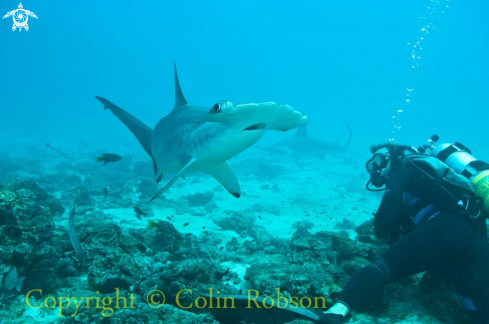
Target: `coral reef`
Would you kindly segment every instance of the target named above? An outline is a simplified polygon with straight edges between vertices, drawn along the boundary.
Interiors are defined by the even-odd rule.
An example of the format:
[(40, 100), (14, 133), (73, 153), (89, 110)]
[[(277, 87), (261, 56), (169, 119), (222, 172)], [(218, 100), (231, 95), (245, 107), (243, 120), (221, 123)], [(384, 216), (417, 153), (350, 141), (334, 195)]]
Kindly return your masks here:
[[(176, 301), (178, 292), (181, 304), (191, 304), (199, 294), (209, 293), (209, 287), (223, 294), (246, 294), (247, 289), (257, 290), (260, 295), (275, 297), (278, 289), (283, 297), (324, 297), (327, 308), (333, 303), (338, 293), (356, 271), (381, 257), (389, 246), (375, 237), (371, 218), (358, 226), (346, 217), (338, 224), (334, 218), (327, 229), (320, 226), (323, 209), (328, 217), (348, 214), (338, 212), (336, 205), (303, 211), (304, 218), (291, 218), (284, 233), (273, 232), (266, 224), (270, 218), (287, 217), (287, 212), (266, 201), (254, 202), (239, 208), (216, 211), (220, 195), (228, 194), (219, 187), (215, 190), (191, 193), (178, 197), (172, 193), (150, 205), (144, 200), (153, 196), (158, 187), (149, 175), (137, 169), (149, 166), (125, 156), (121, 165), (107, 165), (94, 173), (88, 163), (80, 162), (69, 165), (64, 161), (57, 165), (55, 172), (40, 175), (37, 180), (46, 190), (29, 180), (18, 180), (0, 185), (0, 276), (16, 265), (19, 275), (26, 277), (21, 295), (12, 292), (0, 295), (0, 318), (11, 323), (63, 322), (68, 323), (219, 323), (204, 309), (181, 309)], [(447, 322), (470, 323), (449, 285), (430, 272), (402, 280), (386, 287), (380, 296), (372, 296), (371, 302), (352, 314), (345, 323), (393, 323), (398, 322), (443, 323)], [(97, 296), (115, 299), (123, 296), (130, 304), (130, 297), (134, 297), (134, 307), (106, 310), (106, 318), (100, 308), (76, 307), (73, 302), (64, 309), (64, 317), (60, 318), (56, 310), (30, 308), (25, 305), (24, 294), (31, 289), (43, 289), (43, 296), (31, 296), (29, 301), (37, 306), (46, 296)], [(76, 228), (84, 253), (84, 266), (82, 270), (70, 243), (67, 230), (67, 212), (63, 206), (71, 206), (77, 189), (82, 189), (76, 213)], [(139, 220), (134, 215), (133, 206), (139, 206), (157, 219), (167, 219), (181, 235), (161, 228), (147, 229), (147, 219)], [(166, 294), (166, 304), (155, 310), (146, 304), (147, 293), (157, 289)], [(212, 223), (192, 227), (194, 221), (174, 221), (181, 217), (204, 217), (213, 212)], [(269, 195), (280, 195), (284, 190), (277, 185), (257, 184)], [(126, 218), (121, 220), (116, 214), (116, 209), (125, 210)], [(195, 177), (190, 181), (200, 186), (206, 179)], [(105, 198), (102, 188), (110, 188), (109, 195)], [(298, 196), (291, 203), (300, 203), (302, 198)], [(353, 228), (358, 235), (352, 240)], [(89, 176), (80, 176), (85, 171)], [(307, 321), (293, 321), (302, 324)]]
[(212, 201), (212, 199), (214, 195), (214, 193), (210, 191), (207, 191), (203, 193), (188, 194), (188, 195), (189, 196), (185, 197), (189, 202), (189, 206), (198, 206), (206, 204)]
[(253, 225), (255, 221), (255, 217), (248, 215), (244, 215), (241, 213), (234, 212), (230, 212), (230, 216), (225, 217), (216, 219), (212, 219), (214, 223), (224, 230), (232, 230), (239, 234), (244, 231), (252, 229)]
[(55, 225), (52, 216), (63, 213), (64, 209), (58, 200), (49, 195), (32, 181), (18, 180), (0, 186), (0, 273), (4, 273), (13, 266), (17, 267), (19, 274), (26, 277), (24, 282), (23, 291), (34, 288), (43, 289), (50, 292), (62, 284), (61, 279), (57, 276), (58, 268), (65, 265), (60, 261), (64, 244), (63, 239), (55, 235)]

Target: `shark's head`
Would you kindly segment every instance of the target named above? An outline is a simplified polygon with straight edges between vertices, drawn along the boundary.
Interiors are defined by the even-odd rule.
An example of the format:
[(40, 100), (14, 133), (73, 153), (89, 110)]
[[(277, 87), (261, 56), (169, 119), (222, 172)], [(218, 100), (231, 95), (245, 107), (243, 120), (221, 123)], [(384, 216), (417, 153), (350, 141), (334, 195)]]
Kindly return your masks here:
[(300, 126), (307, 121), (307, 116), (300, 113), (288, 105), (283, 105), (273, 102), (238, 104), (234, 104), (226, 100), (217, 103), (211, 108), (206, 117), (206, 120), (212, 122), (220, 122), (233, 125), (233, 126), (242, 128), (241, 132), (252, 132), (270, 130), (277, 130), (286, 131)]
[[(212, 145), (208, 141), (208, 155), (223, 157), (227, 160), (235, 156), (248, 148), (254, 144), (264, 135), (267, 130), (280, 130), (285, 131), (299, 126), (306, 122), (307, 117), (296, 111), (291, 107), (287, 105), (282, 105), (272, 102), (258, 103), (236, 104), (225, 100), (214, 104), (209, 110), (206, 116), (206, 121), (208, 121), (208, 129), (215, 131), (219, 130), (218, 136), (214, 136), (216, 145)], [(224, 124), (229, 125), (228, 127), (217, 126)]]

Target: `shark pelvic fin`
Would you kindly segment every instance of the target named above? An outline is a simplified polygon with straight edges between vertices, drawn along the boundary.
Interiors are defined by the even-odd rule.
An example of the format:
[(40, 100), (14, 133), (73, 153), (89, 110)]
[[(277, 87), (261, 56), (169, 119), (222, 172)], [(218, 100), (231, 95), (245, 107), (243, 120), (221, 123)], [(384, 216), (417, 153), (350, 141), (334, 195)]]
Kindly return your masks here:
[(157, 177), (155, 182), (158, 183), (161, 181), (164, 174), (162, 173), (158, 176)]
[(298, 128), (296, 134), (295, 132), (295, 137), (309, 137), (307, 131), (307, 127), (308, 123), (306, 122)]
[(240, 186), (236, 176), (231, 168), (227, 162), (216, 164), (206, 168), (204, 171), (213, 177), (230, 193), (235, 197), (239, 198), (241, 194)]
[(104, 105), (104, 109), (109, 109), (119, 120), (125, 124), (134, 135), (141, 145), (145, 151), (151, 158), (153, 162), (153, 166), (155, 175), (157, 175), (158, 171), (157, 164), (152, 154), (151, 147), (151, 139), (153, 131), (152, 129), (124, 110), (120, 108), (108, 100), (98, 96), (94, 96)]
[(182, 173), (196, 160), (193, 158), (191, 158), (180, 170), (163, 188), (159, 191), (155, 195), (150, 201), (152, 201), (163, 194), (164, 193), (182, 176)]
[(158, 167), (156, 162), (154, 158), (152, 159), (153, 161), (153, 165), (154, 173), (156, 177), (155, 182), (158, 183), (160, 182), (163, 176), (163, 172), (158, 175)]
[(187, 104), (187, 102), (183, 94), (180, 84), (177, 71), (176, 64), (174, 61), (174, 68), (175, 88), (175, 97), (174, 110)]

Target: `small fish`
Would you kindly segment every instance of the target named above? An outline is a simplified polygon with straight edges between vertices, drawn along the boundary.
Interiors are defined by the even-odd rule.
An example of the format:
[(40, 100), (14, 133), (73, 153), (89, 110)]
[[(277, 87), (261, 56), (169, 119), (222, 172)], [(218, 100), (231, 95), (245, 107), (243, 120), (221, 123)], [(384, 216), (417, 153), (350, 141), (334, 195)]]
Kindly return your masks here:
[(136, 247), (143, 253), (145, 253), (147, 249), (143, 244), (139, 243), (135, 245), (137, 246)]
[(146, 213), (142, 211), (139, 207), (135, 206), (137, 207), (134, 207), (134, 213), (135, 211), (137, 215), (141, 216), (145, 216), (149, 213), (146, 212)]
[(0, 290), (5, 289), (9, 291), (13, 288), (15, 287), (18, 293), (21, 290), (25, 277), (18, 277), (17, 271), (15, 266), (9, 270), (5, 276), (4, 280), (4, 276), (0, 275)]
[(112, 162), (116, 162), (122, 159), (123, 158), (119, 155), (111, 153), (105, 153), (100, 157), (96, 157), (95, 160), (97, 162), (104, 162), (103, 164), (111, 163)]
[(183, 227), (185, 227), (189, 225), (188, 221), (187, 223), (183, 224)]
[(262, 219), (261, 215), (260, 214), (259, 216), (258, 216), (261, 221)]
[(214, 275), (216, 279), (221, 280), (223, 279), (225, 275), (229, 273), (230, 269), (229, 267), (226, 271), (221, 273), (221, 272), (216, 271), (215, 275)]
[(201, 228), (203, 229), (207, 228), (205, 227), (205, 226)]
[(171, 217), (167, 217), (169, 216), (165, 217), (169, 220), (171, 220)]
[(46, 142), (45, 146), (52, 149), (62, 155), (67, 159), (68, 159), (65, 153), (59, 149), (52, 146), (51, 144), (47, 143)]
[(72, 209), (70, 213), (69, 220), (69, 225), (68, 227), (70, 240), (78, 258), (80, 262), (81, 267), (81, 271), (83, 271), (83, 251), (77, 234), (75, 230), (75, 226), (74, 222), (75, 212), (77, 202), (80, 192), (78, 189), (74, 200)]
[(242, 289), (239, 289), (239, 293), (241, 296), (242, 292)]
[(147, 229), (157, 228), (158, 229), (162, 231), (169, 232), (176, 236), (182, 240), (183, 240), (183, 235), (177, 230), (175, 228), (171, 223), (165, 221), (159, 220), (154, 221), (150, 220), (148, 220), (148, 224)]
[(103, 191), (105, 196), (103, 197), (107, 198), (108, 194), (109, 193), (107, 188), (103, 188)]

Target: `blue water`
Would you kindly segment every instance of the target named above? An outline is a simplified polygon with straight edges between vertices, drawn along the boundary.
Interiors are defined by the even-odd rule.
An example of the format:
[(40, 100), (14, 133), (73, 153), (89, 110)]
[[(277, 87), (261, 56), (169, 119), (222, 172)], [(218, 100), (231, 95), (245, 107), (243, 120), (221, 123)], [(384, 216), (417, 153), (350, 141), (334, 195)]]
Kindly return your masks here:
[[(41, 287), (54, 296), (68, 293), (90, 296), (102, 288), (105, 295), (113, 292), (109, 276), (123, 277), (125, 294), (134, 287), (140, 301), (151, 287), (167, 287), (184, 277), (189, 288), (219, 284), (225, 294), (241, 294), (241, 289), (267, 283), (264, 278), (285, 264), (281, 279), (293, 293), (312, 294), (302, 283), (319, 282), (317, 292), (333, 296), (353, 269), (366, 265), (367, 257), (356, 250), (356, 228), (371, 219), (382, 195), (365, 191), (365, 161), (370, 157), (369, 144), (388, 141), (419, 146), (436, 132), (443, 142), (461, 142), (471, 149), (475, 157), (489, 162), (488, 132), (489, 108), (489, 4), (486, 0), (270, 1), (58, 1), (27, 0), (21, 4), (39, 17), (28, 17), (29, 30), (12, 31), (12, 17), (0, 19), (0, 277), (15, 265), (20, 276), (26, 276), (23, 291), (3, 295), (0, 279), (0, 324), (4, 315), (12, 316), (8, 323), (56, 322), (47, 309), (33, 310), (20, 301), (27, 290)], [(132, 134), (94, 96), (107, 98), (152, 128), (172, 110), (174, 101), (173, 63), (177, 64), (182, 90), (189, 103), (211, 107), (222, 99), (240, 103), (272, 101), (287, 104), (308, 115), (308, 134), (340, 145), (348, 140), (347, 121), (354, 135), (347, 153), (328, 154), (304, 163), (297, 156), (266, 154), (260, 148), (294, 136), (295, 131), (269, 131), (257, 144), (229, 161), (241, 186), (242, 195), (238, 201), (209, 176), (195, 173), (185, 174), (187, 181), (180, 179), (163, 196), (150, 203), (149, 199), (174, 175), (167, 172), (161, 184), (155, 185), (151, 161)], [(434, 323), (445, 315), (442, 305), (419, 308), (417, 282), (402, 282), (403, 294), (389, 291), (392, 302), (386, 311), (360, 313), (362, 323), (417, 321), (411, 314), (420, 314), (419, 323)], [(86, 261), (82, 272), (68, 237), (68, 218), (77, 190), (81, 190), (75, 221)], [(148, 220), (169, 220), (182, 242), (166, 245), (146, 227)], [(336, 243), (352, 252), (345, 266), (327, 260), (336, 258), (333, 244), (338, 232), (346, 233), (350, 243)], [(124, 157), (121, 161), (104, 165), (94, 160), (103, 153), (116, 153)], [(81, 322), (104, 322), (92, 309), (71, 320)], [(1, 0), (0, 15), (16, 9), (19, 1)], [(133, 320), (145, 322), (155, 314), (146, 307)], [(304, 227), (312, 244), (294, 241)], [(294, 255), (299, 250), (319, 252), (314, 261), (307, 261), (307, 253)], [(23, 213), (39, 218), (24, 227)], [(11, 257), (20, 244), (25, 259)], [(44, 144), (48, 143), (67, 154), (67, 159)], [(135, 215), (134, 206), (140, 206), (148, 215)], [(200, 318), (197, 322), (188, 314), (188, 323), (209, 323)], [(124, 251), (113, 252), (127, 240)], [(165, 314), (178, 321), (180, 313)]]
[[(189, 101), (209, 106), (222, 99), (238, 102), (274, 101), (287, 103), (309, 114), (311, 132), (327, 137), (347, 136), (342, 121), (347, 120), (354, 130), (355, 146), (364, 146), (373, 141), (387, 140), (393, 127), (391, 118), (405, 98), (405, 80), (410, 64), (409, 55), (411, 48), (407, 43), (416, 41), (423, 26), (418, 17), (436, 26), (424, 40), (419, 69), (410, 78), (415, 88), (411, 103), (404, 111), (402, 130), (394, 139), (399, 142), (419, 142), (435, 133), (450, 141), (459, 140), (477, 149), (478, 154), (488, 157), (483, 141), (488, 139), (486, 130), (481, 121), (488, 119), (488, 24), (483, 20), (489, 4), (483, 1), (414, 1), (287, 2), (262, 1), (213, 1), (143, 2), (106, 1), (102, 3), (30, 1), (23, 8), (33, 11), (40, 19), (29, 18), (30, 31), (11, 32), (12, 18), (2, 20), (0, 52), (2, 75), (0, 82), (1, 136), (11, 139), (23, 137), (55, 142), (62, 147), (64, 139), (84, 139), (103, 138), (109, 142), (119, 139), (131, 140), (132, 136), (102, 109), (93, 95), (105, 96), (152, 126), (171, 109), (173, 101), (172, 62), (177, 62), (184, 91)], [(17, 2), (2, 1), (2, 13), (17, 8)], [(426, 14), (430, 6), (439, 8), (432, 16)], [(270, 134), (263, 140), (279, 138), (281, 134)]]

